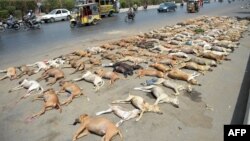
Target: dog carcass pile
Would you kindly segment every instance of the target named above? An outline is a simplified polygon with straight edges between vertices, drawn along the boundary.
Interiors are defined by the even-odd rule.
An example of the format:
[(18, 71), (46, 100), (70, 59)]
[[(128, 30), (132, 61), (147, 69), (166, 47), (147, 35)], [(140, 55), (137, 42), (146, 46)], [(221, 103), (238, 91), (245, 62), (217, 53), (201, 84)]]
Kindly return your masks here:
[[(90, 120), (88, 115), (83, 115), (75, 121), (75, 124), (87, 121), (87, 127), (82, 129), (84, 133), (94, 132), (103, 136), (107, 132), (112, 132), (112, 136), (121, 133), (116, 127), (120, 126), (125, 121), (137, 117), (136, 121), (140, 120), (144, 112), (149, 112), (162, 113), (158, 105), (165, 102), (171, 104), (176, 107), (179, 107), (179, 103), (178, 96), (182, 90), (192, 91), (192, 85), (202, 86), (196, 79), (200, 74), (204, 75), (207, 71), (211, 71), (224, 60), (226, 61), (230, 60), (228, 56), (231, 53), (239, 46), (239, 40), (242, 36), (243, 32), (247, 30), (249, 21), (247, 20), (230, 17), (211, 17), (203, 16), (198, 18), (185, 21), (172, 26), (167, 26), (163, 28), (139, 35), (113, 42), (107, 43), (97, 47), (92, 47), (82, 50), (78, 50), (68, 54), (62, 55), (51, 60), (38, 62), (17, 67), (11, 67), (0, 72), (7, 72), (0, 80), (7, 78), (14, 79), (20, 78), (24, 75), (31, 75), (43, 71), (40, 78), (36, 80), (30, 80), (26, 79), (21, 81), (18, 86), (10, 90), (10, 92), (22, 88), (27, 88), (29, 92), (20, 99), (23, 99), (30, 95), (32, 91), (36, 90), (43, 94), (39, 95), (36, 99), (44, 99), (45, 103), (43, 109), (38, 113), (31, 116), (36, 117), (44, 114), (47, 109), (52, 107), (61, 110), (61, 105), (66, 105), (72, 102), (73, 99), (83, 94), (79, 86), (84, 85), (83, 80), (92, 83), (96, 91), (100, 91), (105, 84), (104, 79), (110, 79), (109, 85), (113, 85), (117, 80), (122, 81), (129, 81), (122, 77), (126, 78), (136, 74), (135, 78), (140, 78), (144, 76), (150, 76), (153, 78), (142, 83), (144, 85), (133, 89), (152, 93), (156, 98), (154, 105), (144, 101), (142, 97), (130, 94), (126, 99), (112, 101), (112, 103), (131, 103), (138, 109), (130, 110), (124, 109), (123, 107), (111, 105), (109, 109), (96, 113), (97, 115), (112, 112), (122, 119), (114, 127), (113, 123), (103, 118), (91, 118), (97, 122)], [(49, 77), (52, 77), (51, 81), (47, 84), (52, 85), (59, 80), (67, 77), (63, 70), (67, 67), (75, 69), (71, 74), (84, 71), (80, 78), (76, 78), (70, 81), (61, 80), (59, 83), (61, 87), (59, 93), (67, 92), (71, 94), (68, 99), (61, 103), (55, 90), (51, 88), (44, 91), (38, 82), (44, 79), (47, 81)], [(159, 86), (160, 84), (174, 91), (174, 95), (169, 95)], [(82, 136), (82, 131), (76, 133), (73, 139), (74, 141)], [(101, 126), (93, 131), (87, 128), (97, 124)], [(186, 81), (186, 86), (179, 84), (173, 79)], [(188, 69), (193, 71), (193, 73), (189, 73), (183, 69)], [(100, 133), (105, 126), (105, 133)], [(36, 70), (30, 68), (36, 66)], [(114, 69), (110, 72), (110, 67)], [(109, 63), (103, 63), (104, 61)]]

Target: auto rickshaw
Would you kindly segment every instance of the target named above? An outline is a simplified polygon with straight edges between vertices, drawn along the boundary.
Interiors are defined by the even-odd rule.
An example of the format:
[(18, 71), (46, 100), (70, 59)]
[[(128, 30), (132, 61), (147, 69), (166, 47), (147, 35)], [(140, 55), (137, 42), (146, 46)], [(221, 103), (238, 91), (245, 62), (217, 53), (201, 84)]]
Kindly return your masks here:
[(72, 27), (72, 28), (78, 25), (87, 25), (91, 24), (95, 25), (97, 24), (100, 19), (101, 21), (98, 5), (97, 3), (87, 3), (89, 4), (84, 4), (76, 5), (71, 14), (70, 27)]
[(190, 13), (194, 13), (199, 12), (199, 1), (197, 0), (187, 0), (187, 12)]

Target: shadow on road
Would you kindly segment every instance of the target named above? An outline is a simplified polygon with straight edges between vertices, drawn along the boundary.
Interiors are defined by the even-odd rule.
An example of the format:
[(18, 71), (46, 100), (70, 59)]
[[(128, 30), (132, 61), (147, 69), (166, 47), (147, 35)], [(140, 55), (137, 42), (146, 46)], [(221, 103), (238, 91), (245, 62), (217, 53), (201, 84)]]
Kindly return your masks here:
[(241, 87), (237, 101), (236, 105), (231, 122), (231, 124), (243, 124), (246, 111), (248, 96), (249, 96), (250, 76), (250, 57), (249, 55), (248, 61), (245, 72), (244, 77), (242, 82)]

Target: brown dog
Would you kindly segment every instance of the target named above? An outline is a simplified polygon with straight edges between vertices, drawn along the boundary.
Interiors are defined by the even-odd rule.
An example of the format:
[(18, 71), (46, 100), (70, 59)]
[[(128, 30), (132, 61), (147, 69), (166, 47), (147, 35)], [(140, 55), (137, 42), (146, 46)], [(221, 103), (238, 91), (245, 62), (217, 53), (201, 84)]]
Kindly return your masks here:
[(82, 114), (79, 118), (75, 119), (75, 122), (72, 124), (75, 125), (78, 123), (82, 124), (80, 126), (80, 127), (74, 135), (73, 137), (73, 141), (77, 141), (76, 140), (89, 134), (90, 132), (102, 136), (102, 141), (111, 141), (112, 137), (113, 137), (118, 134), (119, 134), (120, 137), (122, 141), (123, 139), (122, 135), (120, 131), (117, 127), (116, 127), (114, 123), (113, 123), (107, 119), (102, 117), (90, 117), (90, 116), (86, 114)]
[(31, 75), (35, 74), (35, 72), (32, 68), (32, 71), (27, 65), (23, 65), (19, 67), (17, 67), (21, 72), (18, 76), (17, 74), (17, 78), (20, 78), (25, 75), (31, 76)]
[(162, 64), (156, 63), (150, 65), (149, 66), (154, 68), (164, 73), (165, 73), (170, 70), (171, 70), (171, 68), (166, 66)]
[(45, 79), (47, 82), (49, 77), (54, 77), (52, 81), (49, 83), (48, 84), (48, 85), (52, 85), (56, 83), (57, 80), (64, 78), (64, 72), (61, 70), (57, 68), (51, 68), (49, 69), (44, 72), (43, 72), (41, 77), (37, 79), (37, 81), (41, 81), (43, 79)]
[(14, 67), (10, 67), (5, 70), (0, 70), (0, 73), (6, 73), (6, 75), (0, 78), (0, 80), (7, 79), (5, 78), (10, 78), (10, 80), (16, 79), (17, 77), (16, 68)]
[(107, 50), (114, 50), (115, 48), (115, 47), (109, 44), (103, 44), (105, 45), (101, 45), (100, 47)]
[[(77, 71), (81, 71), (85, 69), (85, 62), (81, 60), (76, 60), (74, 59), (69, 61), (70, 67), (71, 68), (75, 68), (75, 72), (74, 70), (71, 74), (73, 74), (77, 72)], [(62, 67), (65, 68), (69, 68), (67, 67)]]
[(61, 106), (62, 105), (67, 105), (72, 102), (73, 99), (78, 97), (82, 95), (84, 95), (81, 90), (80, 87), (73, 83), (68, 81), (60, 81), (59, 84), (61, 87), (61, 91), (60, 89), (59, 93), (67, 92), (71, 94), (70, 95), (68, 99), (66, 101), (62, 102)]
[(140, 78), (144, 76), (153, 76), (161, 78), (164, 78), (164, 73), (160, 71), (155, 70), (141, 69), (139, 71), (138, 69), (138, 74), (136, 78), (139, 77)]
[(211, 52), (205, 52), (207, 53), (202, 53), (199, 55), (205, 58), (214, 60), (218, 63), (221, 63), (221, 60), (232, 60), (228, 58), (224, 55), (217, 55)]
[(129, 93), (129, 95), (126, 99), (122, 100), (116, 100), (112, 102), (113, 104), (117, 103), (115, 104), (122, 103), (130, 103), (136, 107), (137, 108), (141, 110), (140, 116), (135, 120), (138, 121), (139, 121), (143, 115), (145, 111), (146, 112), (154, 112), (159, 114), (163, 114), (160, 110), (159, 106), (157, 105), (151, 105), (145, 101), (144, 100), (143, 98), (139, 96), (131, 95)]
[(43, 92), (43, 95), (40, 95), (36, 97), (33, 101), (36, 100), (42, 100), (40, 99), (44, 100), (44, 105), (41, 111), (36, 114), (33, 114), (31, 118), (33, 118), (39, 116), (40, 116), (46, 112), (46, 110), (48, 110), (52, 108), (60, 109), (59, 110), (61, 114), (62, 110), (60, 104), (59, 99), (57, 95), (53, 89), (51, 88)]
[(110, 81), (110, 85), (112, 85), (116, 80), (121, 79), (117, 73), (109, 71), (105, 71), (104, 69), (100, 69), (94, 72), (96, 73), (96, 74), (103, 78), (111, 80)]
[(90, 57), (91, 55), (92, 54), (87, 51), (83, 50), (76, 50), (78, 51), (74, 51), (73, 53), (70, 53), (81, 57)]
[(195, 70), (203, 74), (204, 76), (204, 72), (207, 71), (212, 71), (212, 68), (208, 65), (200, 65), (194, 62), (186, 62), (188, 63), (183, 63), (179, 65), (182, 66), (184, 68), (188, 69)]
[(196, 77), (200, 75), (195, 73), (191, 74), (190, 74), (180, 70), (181, 69), (174, 69), (172, 70), (167, 74), (170, 78), (175, 79), (183, 80), (188, 82), (189, 83), (193, 85), (197, 85), (201, 86), (202, 85), (198, 83), (197, 80), (193, 79)]
[(101, 60), (95, 57), (89, 59), (89, 63), (93, 64), (94, 65), (101, 65), (102, 64)]

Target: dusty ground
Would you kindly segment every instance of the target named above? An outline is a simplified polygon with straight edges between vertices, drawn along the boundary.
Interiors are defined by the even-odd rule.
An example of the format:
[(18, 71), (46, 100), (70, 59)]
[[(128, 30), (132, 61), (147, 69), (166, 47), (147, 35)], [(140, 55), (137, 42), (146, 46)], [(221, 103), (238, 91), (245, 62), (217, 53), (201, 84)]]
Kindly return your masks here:
[[(248, 61), (250, 49), (249, 46), (250, 38), (247, 32), (241, 42), (240, 48), (228, 57), (233, 61), (225, 62), (213, 70), (215, 71), (207, 73), (205, 76), (201, 76), (197, 79), (202, 83), (202, 87), (195, 87), (195, 92), (190, 95), (185, 94), (179, 95), (180, 103), (180, 108), (178, 109), (168, 104), (161, 104), (160, 106), (164, 114), (160, 115), (152, 113), (146, 113), (138, 123), (134, 120), (126, 122), (120, 128), (123, 134), (125, 141), (149, 141), (153, 140), (157, 141), (174, 140), (180, 141), (181, 140), (189, 141), (198, 140), (208, 141), (213, 140), (223, 140), (223, 125), (231, 123), (237, 100), (242, 85), (243, 79)], [(129, 80), (118, 80), (113, 87), (109, 88), (106, 86), (102, 88), (100, 92), (96, 93), (92, 90), (93, 85), (82, 81), (77, 83), (84, 89), (84, 93), (90, 98), (90, 102), (84, 97), (77, 98), (69, 106), (63, 106), (63, 111), (60, 115), (59, 111), (53, 110), (47, 112), (42, 116), (29, 123), (25, 122), (25, 118), (37, 112), (42, 108), (42, 101), (31, 102), (32, 97), (24, 100), (19, 103), (15, 107), (11, 107), (17, 97), (21, 97), (26, 91), (22, 90), (11, 93), (7, 93), (9, 89), (17, 85), (17, 80), (11, 81), (7, 79), (0, 82), (0, 106), (1, 110), (0, 119), (0, 141), (7, 141), (18, 140), (25, 141), (70, 141), (73, 134), (79, 126), (72, 126), (74, 119), (83, 113), (87, 113), (93, 115), (98, 111), (106, 109), (112, 100), (126, 98), (128, 92), (142, 96), (148, 102), (153, 103), (155, 99), (149, 94), (142, 92), (132, 90), (135, 86), (140, 86), (140, 84), (150, 77), (145, 77), (141, 79), (134, 79), (134, 77), (129, 77)], [(98, 141), (102, 139), (98, 136), (90, 135), (78, 140), (80, 141)], [(37, 56), (35, 60), (47, 58), (58, 55), (57, 52), (50, 52), (48, 56), (43, 55)], [(119, 118), (112, 114), (105, 115), (105, 117), (115, 122), (119, 121)], [(33, 62), (31, 59), (16, 61), (12, 64), (21, 64), (27, 62)], [(81, 74), (77, 73), (73, 75), (68, 75), (67, 79), (75, 78)], [(59, 99), (62, 101), (66, 99), (66, 94), (62, 94)], [(126, 104), (122, 106), (132, 109), (132, 105)], [(41, 73), (30, 77), (34, 79), (39, 77)], [(206, 105), (212, 106), (213, 110), (206, 109)], [(73, 70), (70, 69), (63, 70), (68, 74)], [(165, 92), (172, 93), (170, 89), (164, 88)], [(52, 87), (58, 90), (58, 82)], [(41, 85), (46, 86), (43, 80)], [(120, 140), (116, 136), (115, 141)]]

